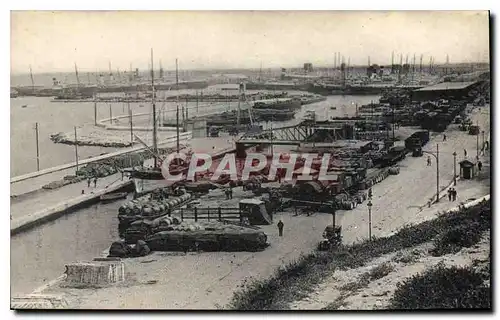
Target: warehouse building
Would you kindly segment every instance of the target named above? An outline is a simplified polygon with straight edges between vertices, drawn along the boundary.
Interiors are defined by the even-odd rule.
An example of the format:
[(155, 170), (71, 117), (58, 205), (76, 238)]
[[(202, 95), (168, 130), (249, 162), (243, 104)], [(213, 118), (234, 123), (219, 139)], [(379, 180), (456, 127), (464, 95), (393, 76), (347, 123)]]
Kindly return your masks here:
[(414, 90), (411, 95), (412, 101), (424, 101), (444, 99), (451, 100), (458, 100), (467, 99), (470, 92), (480, 85), (481, 82), (444, 82), (435, 85), (422, 88)]

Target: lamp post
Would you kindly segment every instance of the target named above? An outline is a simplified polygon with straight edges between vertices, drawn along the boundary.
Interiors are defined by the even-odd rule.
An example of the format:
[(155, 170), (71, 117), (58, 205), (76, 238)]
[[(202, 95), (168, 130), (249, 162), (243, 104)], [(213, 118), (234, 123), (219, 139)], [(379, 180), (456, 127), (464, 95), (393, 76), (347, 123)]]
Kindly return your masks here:
[(455, 152), (453, 153), (454, 161), (454, 186), (456, 186), (456, 175), (457, 177), (456, 172), (456, 159), (457, 153)]
[[(476, 137), (476, 160), (480, 159), (479, 158), (479, 132)], [(479, 128), (478, 123), (478, 122), (476, 124)]]
[(436, 148), (436, 153), (431, 152), (427, 151), (424, 151), (422, 152), (433, 156), (436, 160), (436, 202), (439, 202), (439, 146), (437, 143)]
[(332, 209), (332, 224), (335, 229), (336, 221), (336, 203), (333, 203), (332, 206), (331, 211)]
[(369, 239), (371, 242), (372, 237), (371, 222), (371, 212), (372, 204), (371, 200), (369, 200), (367, 206), (368, 206), (369, 214)]
[(482, 150), (484, 148), (485, 142), (485, 132), (483, 129), (482, 134)]

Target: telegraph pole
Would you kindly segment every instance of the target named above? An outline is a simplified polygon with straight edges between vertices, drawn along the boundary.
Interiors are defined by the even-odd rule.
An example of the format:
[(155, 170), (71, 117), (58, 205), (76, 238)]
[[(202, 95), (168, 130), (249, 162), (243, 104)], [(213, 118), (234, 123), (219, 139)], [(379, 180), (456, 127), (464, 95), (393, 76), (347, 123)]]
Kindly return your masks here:
[(94, 123), (96, 127), (97, 125), (97, 101), (95, 93), (94, 95)]
[[(476, 154), (477, 152), (476, 156), (476, 160), (480, 159), (479, 158), (479, 131), (476, 136), (477, 140), (476, 138), (476, 148), (477, 146), (476, 151), (477, 151)], [(478, 122), (476, 122), (477, 127), (479, 128)]]
[(75, 150), (76, 166), (76, 171), (78, 171), (78, 153), (77, 136), (77, 129), (75, 125), (74, 129), (75, 145)]
[(367, 205), (368, 206), (369, 214), (369, 239), (371, 242), (372, 238), (372, 222), (371, 211), (372, 205), (371, 198), (370, 198)]
[(439, 202), (439, 144), (437, 144), (436, 147), (436, 184), (436, 202)]
[(130, 105), (130, 100), (127, 93), (127, 102), (129, 114), (130, 122), (130, 127), (131, 141), (132, 146), (134, 141), (133, 130), (133, 114)]
[(456, 186), (456, 176), (457, 178), (456, 171), (456, 159), (457, 153), (455, 152), (453, 153), (454, 161), (454, 186)]
[(196, 91), (196, 111), (198, 115), (199, 109), (199, 102), (198, 95), (198, 91)]
[(110, 102), (109, 104), (109, 108), (110, 120), (110, 124), (112, 124), (112, 107)]
[(37, 122), (35, 126), (36, 140), (36, 148), (37, 166), (37, 171), (41, 170), (40, 169), (39, 156), (39, 135), (38, 128), (38, 124)]
[(176, 111), (176, 143), (177, 153), (179, 153), (179, 107), (177, 104)]

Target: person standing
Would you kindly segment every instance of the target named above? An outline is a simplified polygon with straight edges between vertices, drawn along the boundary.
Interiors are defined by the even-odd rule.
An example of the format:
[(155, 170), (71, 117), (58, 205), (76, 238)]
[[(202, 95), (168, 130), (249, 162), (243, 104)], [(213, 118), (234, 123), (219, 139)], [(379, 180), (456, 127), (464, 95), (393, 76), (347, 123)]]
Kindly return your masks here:
[(457, 196), (457, 192), (455, 188), (453, 188), (452, 191), (452, 200), (455, 201), (456, 201)]
[(94, 185), (94, 189), (96, 187), (97, 183), (97, 177), (94, 177), (94, 181), (93, 179)]
[(90, 188), (91, 181), (91, 177), (89, 176), (87, 179), (88, 188)]
[(427, 158), (427, 166), (431, 166), (431, 159), (429, 155)]
[(448, 198), (451, 203), (452, 199), (452, 188), (448, 189)]
[(283, 229), (284, 225), (282, 221), (280, 219), (278, 223), (279, 224), (277, 224), (279, 232), (279, 236), (282, 237), (283, 235)]
[(482, 168), (482, 162), (480, 161), (479, 160), (477, 164), (479, 172), (481, 172)]
[(446, 141), (446, 134), (444, 134), (443, 137), (443, 141)]
[(467, 157), (467, 152), (465, 148), (464, 151), (464, 157)]

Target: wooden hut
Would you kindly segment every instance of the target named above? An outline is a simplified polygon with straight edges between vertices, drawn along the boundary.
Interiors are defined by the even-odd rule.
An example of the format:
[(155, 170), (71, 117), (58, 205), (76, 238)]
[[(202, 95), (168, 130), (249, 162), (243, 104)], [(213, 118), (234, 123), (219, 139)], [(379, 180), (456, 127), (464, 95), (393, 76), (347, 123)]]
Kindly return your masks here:
[(469, 160), (464, 160), (460, 162), (459, 161), (460, 169), (460, 177), (464, 179), (471, 179), (475, 176), (476, 170), (475, 171), (476, 163)]

